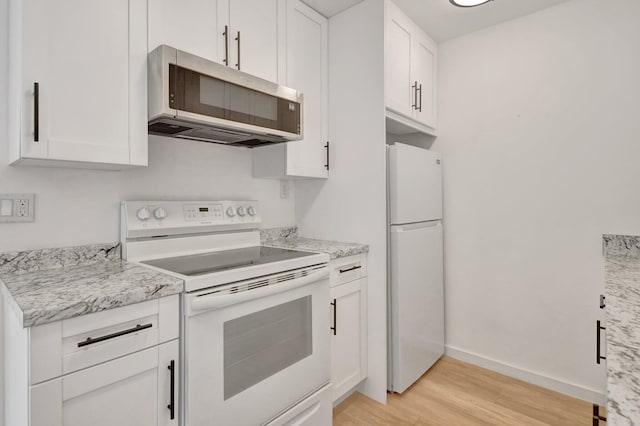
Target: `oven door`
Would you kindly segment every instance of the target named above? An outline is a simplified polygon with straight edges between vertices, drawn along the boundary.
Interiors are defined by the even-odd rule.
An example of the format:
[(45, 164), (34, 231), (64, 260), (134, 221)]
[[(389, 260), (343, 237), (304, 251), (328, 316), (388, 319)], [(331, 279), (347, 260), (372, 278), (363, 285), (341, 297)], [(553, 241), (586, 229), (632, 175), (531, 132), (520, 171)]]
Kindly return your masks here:
[(214, 425), (259, 425), (267, 422), (316, 391), (330, 381), (329, 326), (329, 283), (327, 265), (321, 265), (187, 294), (185, 298), (185, 424), (189, 426)]

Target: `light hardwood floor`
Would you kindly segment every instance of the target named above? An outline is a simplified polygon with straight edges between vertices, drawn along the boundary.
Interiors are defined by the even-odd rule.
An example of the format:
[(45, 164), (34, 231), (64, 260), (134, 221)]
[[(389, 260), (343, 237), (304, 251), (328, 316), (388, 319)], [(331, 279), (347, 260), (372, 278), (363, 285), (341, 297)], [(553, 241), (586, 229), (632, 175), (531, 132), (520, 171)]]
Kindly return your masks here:
[(335, 408), (333, 417), (335, 426), (370, 425), (462, 426), (471, 425), (592, 425), (592, 403), (576, 399), (444, 356), (428, 372), (403, 394), (388, 394), (388, 405), (382, 405), (357, 392)]

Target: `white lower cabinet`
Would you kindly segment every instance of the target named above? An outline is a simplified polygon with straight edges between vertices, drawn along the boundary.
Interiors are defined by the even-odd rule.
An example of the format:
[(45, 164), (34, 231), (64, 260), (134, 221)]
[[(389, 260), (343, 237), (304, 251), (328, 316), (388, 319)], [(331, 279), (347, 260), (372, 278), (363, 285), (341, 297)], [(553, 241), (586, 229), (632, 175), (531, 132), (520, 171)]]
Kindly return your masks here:
[(358, 273), (358, 278), (341, 284), (340, 276), (334, 278), (333, 274), (331, 293), (331, 353), (332, 354), (331, 379), (333, 386), (333, 401), (339, 400), (367, 377), (367, 311), (366, 304), (367, 278), (359, 273), (365, 268), (363, 260), (358, 255), (355, 259), (347, 258), (347, 264), (341, 259), (331, 264), (332, 268), (339, 274), (353, 275)]
[(179, 352), (179, 296), (176, 295), (23, 329), (13, 312), (5, 311), (6, 365), (5, 387), (15, 391), (5, 394), (5, 423), (14, 426), (100, 426), (104, 425), (133, 426), (177, 426), (179, 422)]
[(178, 424), (177, 401), (177, 384), (179, 347), (178, 340), (170, 342), (132, 354), (34, 386), (30, 387), (31, 407), (31, 426), (108, 426), (112, 425), (127, 426), (153, 426)]

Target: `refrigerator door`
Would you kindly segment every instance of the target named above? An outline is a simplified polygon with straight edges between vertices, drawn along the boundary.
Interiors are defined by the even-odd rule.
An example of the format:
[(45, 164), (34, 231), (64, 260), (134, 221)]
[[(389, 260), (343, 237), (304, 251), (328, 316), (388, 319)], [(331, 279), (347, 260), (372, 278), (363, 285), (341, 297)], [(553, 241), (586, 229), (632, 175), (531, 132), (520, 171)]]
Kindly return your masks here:
[(391, 226), (390, 231), (390, 330), (391, 337), (389, 390), (402, 393), (432, 366), (444, 353), (443, 244), (442, 224), (438, 221), (399, 226)]
[(440, 161), (440, 155), (432, 151), (400, 143), (389, 146), (388, 156), (389, 168), (389, 218), (391, 224), (401, 224), (442, 219), (442, 177)]

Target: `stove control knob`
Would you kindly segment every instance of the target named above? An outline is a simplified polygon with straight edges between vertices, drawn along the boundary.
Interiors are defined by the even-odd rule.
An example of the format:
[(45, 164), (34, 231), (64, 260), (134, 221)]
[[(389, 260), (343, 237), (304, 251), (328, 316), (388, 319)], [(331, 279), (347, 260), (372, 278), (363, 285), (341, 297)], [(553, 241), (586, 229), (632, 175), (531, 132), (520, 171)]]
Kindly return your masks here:
[(230, 217), (234, 217), (235, 216), (235, 212), (233, 207), (229, 207), (226, 211), (226, 215)]
[(154, 217), (159, 220), (160, 220), (164, 219), (167, 215), (165, 208), (159, 207), (155, 209), (154, 213)]
[(247, 213), (251, 216), (255, 216), (256, 214), (256, 209), (252, 206), (251, 206), (247, 209)]
[(245, 216), (246, 212), (245, 213), (245, 208), (243, 207), (238, 207), (237, 212), (238, 215), (242, 217)]
[(150, 212), (148, 208), (146, 207), (141, 207), (137, 212), (137, 216), (139, 220), (144, 221), (148, 220), (150, 217)]

